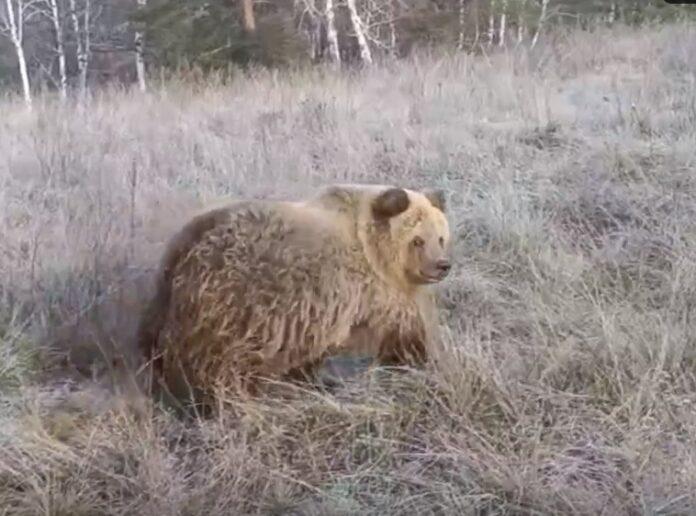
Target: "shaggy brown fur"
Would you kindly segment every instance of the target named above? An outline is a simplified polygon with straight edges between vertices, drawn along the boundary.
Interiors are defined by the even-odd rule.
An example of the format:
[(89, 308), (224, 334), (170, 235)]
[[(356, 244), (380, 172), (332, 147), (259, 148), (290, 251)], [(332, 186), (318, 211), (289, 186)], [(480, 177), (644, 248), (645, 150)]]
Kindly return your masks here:
[(158, 290), (142, 320), (139, 336), (141, 351), (154, 360), (155, 370), (174, 397), (206, 397), (219, 387), (254, 391), (254, 377), (294, 377), (320, 363), (327, 354), (355, 345), (371, 335), (375, 353), (384, 364), (425, 361), (434, 304), (426, 285), (443, 279), (449, 267), (446, 259), (449, 235), (442, 196), (383, 186), (348, 185), (331, 187), (307, 202), (243, 202), (209, 212), (191, 221), (171, 242), (161, 264)]
[(154, 296), (147, 306), (141, 319), (138, 330), (138, 349), (146, 358), (157, 374), (161, 374), (162, 366), (161, 357), (155, 356), (159, 334), (164, 324), (166, 315), (170, 302), (172, 287), (172, 271), (178, 262), (201, 238), (204, 233), (229, 220), (230, 214), (227, 208), (219, 208), (196, 216), (183, 227), (170, 241), (160, 262)]

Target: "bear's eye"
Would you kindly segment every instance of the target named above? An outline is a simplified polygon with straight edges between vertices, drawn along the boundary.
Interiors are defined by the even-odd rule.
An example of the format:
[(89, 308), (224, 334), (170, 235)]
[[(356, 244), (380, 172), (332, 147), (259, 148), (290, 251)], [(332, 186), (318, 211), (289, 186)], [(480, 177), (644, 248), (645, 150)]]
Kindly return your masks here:
[(424, 246), (425, 242), (421, 237), (417, 236), (412, 240), (412, 245), (417, 248), (422, 247)]
[(439, 245), (442, 247), (444, 247), (444, 239), (445, 238), (441, 237), (439, 239)]

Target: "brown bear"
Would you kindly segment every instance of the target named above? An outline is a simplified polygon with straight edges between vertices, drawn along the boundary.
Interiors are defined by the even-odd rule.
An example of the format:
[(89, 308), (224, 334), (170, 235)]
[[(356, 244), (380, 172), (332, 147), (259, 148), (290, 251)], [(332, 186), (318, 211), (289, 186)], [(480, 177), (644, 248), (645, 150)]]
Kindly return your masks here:
[(429, 286), (444, 279), (450, 270), (449, 251), (450, 236), (443, 192), (432, 190), (421, 192), (390, 186), (370, 185), (337, 185), (322, 189), (315, 197), (301, 202), (279, 201), (238, 201), (206, 212), (191, 220), (170, 242), (161, 263), (156, 293), (142, 317), (137, 340), (163, 386), (176, 398), (210, 399), (217, 388), (232, 388), (253, 393), (256, 379), (263, 377), (290, 378), (309, 372), (331, 353), (349, 349), (359, 341), (374, 343), (373, 351), (381, 364), (417, 364), (425, 362), (435, 320), (435, 301)]

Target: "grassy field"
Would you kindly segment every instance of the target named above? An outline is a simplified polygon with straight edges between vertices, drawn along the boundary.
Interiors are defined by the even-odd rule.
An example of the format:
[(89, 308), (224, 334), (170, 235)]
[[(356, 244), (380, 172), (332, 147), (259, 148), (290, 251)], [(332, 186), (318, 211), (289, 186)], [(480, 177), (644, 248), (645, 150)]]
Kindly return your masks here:
[[(39, 99), (33, 115), (12, 99), (0, 103), (0, 514), (36, 515), (155, 514), (169, 515), (280, 514), (292, 515), (447, 514), (682, 515), (696, 512), (696, 27), (679, 25), (655, 29), (604, 31), (553, 36), (533, 51), (512, 49), (485, 56), (422, 56), (355, 74), (258, 72), (228, 85), (155, 84), (150, 94), (114, 91), (99, 94), (82, 110)], [(444, 340), (427, 370), (404, 373), (360, 369), (336, 392), (290, 389), (284, 398), (237, 404), (215, 419), (183, 421), (137, 396), (126, 364), (133, 358), (132, 335), (141, 305), (151, 293), (152, 271), (165, 240), (192, 211), (219, 197), (300, 197), (312, 187), (336, 181), (443, 187), (448, 192), (457, 266), (442, 287)]]

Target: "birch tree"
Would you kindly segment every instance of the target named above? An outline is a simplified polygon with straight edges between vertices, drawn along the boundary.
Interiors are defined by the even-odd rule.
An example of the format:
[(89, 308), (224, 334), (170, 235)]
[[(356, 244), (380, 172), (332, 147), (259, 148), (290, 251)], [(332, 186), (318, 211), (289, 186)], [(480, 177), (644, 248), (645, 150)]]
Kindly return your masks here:
[(24, 27), (31, 17), (40, 12), (35, 9), (36, 1), (14, 0), (4, 0), (4, 10), (0, 12), (0, 31), (9, 38), (14, 48), (16, 54), (22, 87), (24, 101), (28, 109), (32, 110), (32, 97), (26, 57), (24, 50)]
[(50, 14), (49, 17), (52, 23), (54, 30), (55, 44), (59, 67), (59, 89), (61, 98), (64, 102), (67, 98), (67, 82), (66, 59), (64, 47), (62, 23), (57, 0), (48, 0), (48, 5)]
[[(136, 67), (136, 75), (139, 88), (141, 92), (145, 92), (147, 90), (147, 86), (145, 74), (144, 47), (144, 34), (142, 30), (136, 30), (134, 36), (135, 61)], [(147, 0), (137, 0), (138, 8), (141, 9), (145, 8), (147, 4)]]
[(362, 21), (358, 13), (355, 0), (346, 0), (350, 15), (351, 22), (353, 27), (360, 51), (360, 54), (362, 62), (368, 64), (372, 64), (373, 61), (371, 51), (366, 37)]
[(300, 20), (299, 27), (303, 28), (309, 42), (309, 53), (312, 60), (314, 61), (319, 59), (322, 53), (321, 42), (321, 27), (322, 29), (321, 15), (317, 10), (315, 0), (303, 0), (299, 2), (296, 0), (295, 7), (299, 5), (304, 6), (300, 15)]
[(389, 47), (393, 56), (397, 54), (397, 33), (395, 20), (396, 16), (393, 0), (388, 0), (388, 13), (389, 35)]
[(253, 4), (253, 0), (242, 0), (243, 20), (243, 25), (245, 30), (249, 33), (254, 33), (256, 29), (256, 25)]
[(388, 53), (394, 56), (398, 54), (398, 34), (397, 21), (398, 17), (396, 5), (402, 10), (408, 8), (399, 0), (366, 0), (360, 3), (353, 0), (345, 2), (350, 15), (350, 19), (360, 52), (360, 57), (362, 61), (369, 64), (373, 62), (374, 49)]
[(327, 38), (331, 59), (335, 66), (339, 67), (341, 63), (340, 51), (337, 32), (335, 24), (335, 13), (333, 0), (326, 0), (325, 7), (325, 14), (327, 26)]
[(517, 45), (520, 45), (523, 41), (525, 36), (526, 30), (526, 24), (525, 17), (527, 5), (527, 0), (519, 0), (517, 22)]
[(502, 47), (505, 45), (506, 29), (507, 18), (508, 0), (502, 0), (500, 19), (499, 32), (499, 36), (498, 45)]
[(490, 11), (489, 16), (488, 39), (488, 45), (492, 45), (494, 41), (495, 35), (495, 1), (491, 0), (489, 7)]
[(78, 68), (78, 90), (80, 99), (85, 100), (87, 92), (87, 77), (89, 60), (90, 42), (90, 0), (84, 0), (82, 22), (80, 22), (80, 15), (77, 5), (76, 0), (69, 0), (70, 15), (73, 27), (73, 32), (75, 37)]
[(474, 38), (474, 46), (478, 46), (480, 39), (480, 3), (479, 5), (480, 0), (473, 0), (474, 10), (475, 33)]
[(538, 39), (544, 23), (546, 22), (548, 8), (549, 0), (542, 0), (541, 12), (537, 27), (531, 43), (531, 48), (535, 47), (538, 41)]
[(465, 0), (458, 0), (458, 23), (459, 27), (458, 40), (458, 50), (463, 50), (464, 46), (465, 30)]

